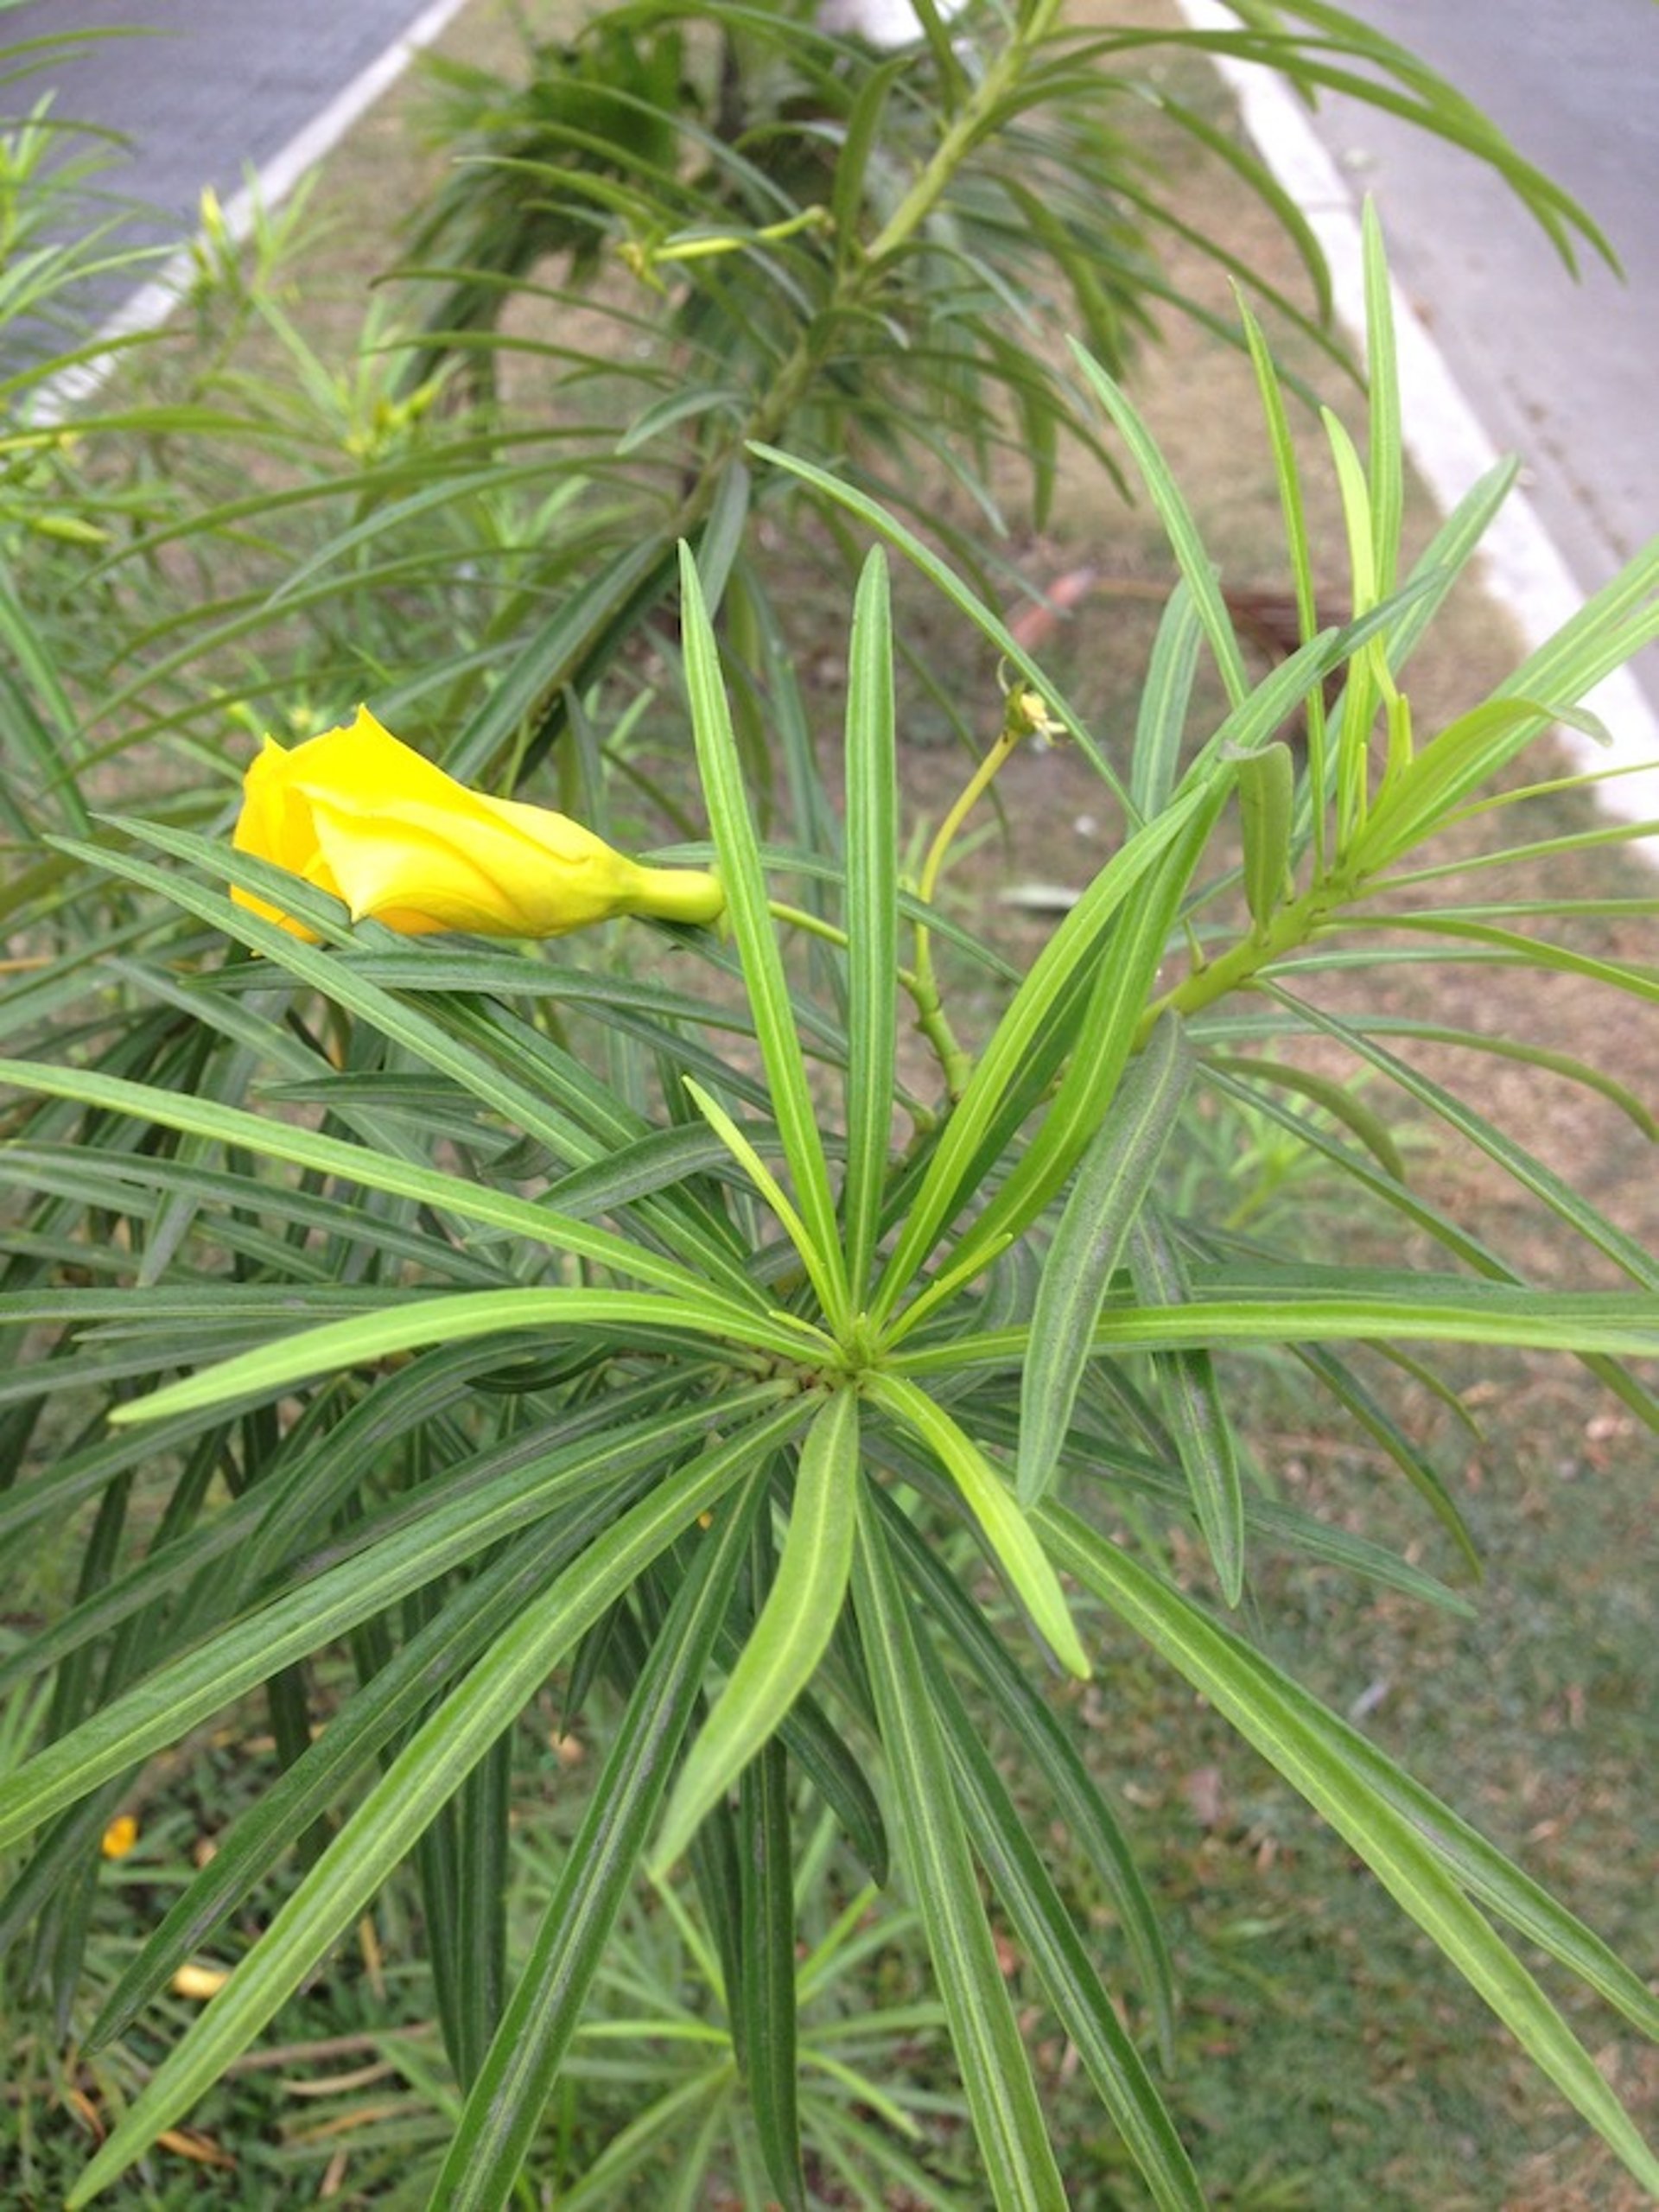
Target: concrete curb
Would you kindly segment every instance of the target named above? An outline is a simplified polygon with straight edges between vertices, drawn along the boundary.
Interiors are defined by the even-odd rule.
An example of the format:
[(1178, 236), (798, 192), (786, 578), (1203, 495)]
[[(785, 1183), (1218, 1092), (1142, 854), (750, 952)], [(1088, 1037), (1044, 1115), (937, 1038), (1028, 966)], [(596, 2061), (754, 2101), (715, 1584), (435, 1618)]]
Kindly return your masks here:
[[(1263, 68), (1221, 54), (1209, 57), (1237, 100), (1243, 122), (1264, 162), (1306, 216), (1329, 264), (1338, 318), (1351, 338), (1363, 342), (1364, 316), (1361, 229), (1356, 198), (1284, 81)], [(1502, 458), (1420, 315), (1396, 284), (1392, 291), (1407, 448), (1414, 465), (1443, 509), (1448, 509)], [(1483, 543), (1480, 562), (1491, 594), (1510, 613), (1529, 650), (1541, 644), (1584, 605), (1586, 596), (1531, 501), (1520, 488), (1511, 492)], [(1605, 810), (1629, 822), (1659, 820), (1659, 721), (1634, 677), (1621, 668), (1588, 694), (1584, 703), (1606, 724), (1613, 741), (1605, 747), (1568, 728), (1560, 730), (1560, 742), (1577, 772), (1614, 775), (1596, 788)], [(1195, 30), (1237, 31), (1238, 19), (1217, 0), (1175, 0), (1179, 12)], [(1637, 848), (1659, 862), (1659, 839), (1649, 838)]]

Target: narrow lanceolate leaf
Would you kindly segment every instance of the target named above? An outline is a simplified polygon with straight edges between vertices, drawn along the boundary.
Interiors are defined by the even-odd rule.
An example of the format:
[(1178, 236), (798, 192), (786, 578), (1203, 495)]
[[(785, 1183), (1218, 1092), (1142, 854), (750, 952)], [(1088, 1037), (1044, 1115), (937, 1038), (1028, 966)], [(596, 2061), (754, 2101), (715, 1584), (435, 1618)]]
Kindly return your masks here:
[(213, 2082), (246, 2047), (356, 1916), (464, 1778), (536, 1693), (549, 1672), (663, 1551), (718, 1503), (745, 1471), (761, 1465), (800, 1419), (798, 1406), (785, 1408), (677, 1471), (626, 1515), (527, 1608), (410, 1741), (284, 1905), (228, 1983), (159, 2068), (92, 2162), (68, 2202), (78, 2209), (118, 2177)]
[(1030, 1522), (997, 1468), (938, 1402), (913, 1382), (890, 1371), (877, 1370), (867, 1381), (868, 1396), (921, 1440), (957, 1484), (990, 1551), (1037, 1630), (1062, 1664), (1078, 1678), (1087, 1678), (1090, 1670), (1058, 1579)]
[(1128, 807), (1128, 797), (1086, 721), (1054, 689), (1052, 679), (1015, 638), (1004, 622), (929, 548), (889, 512), (861, 489), (782, 449), (757, 442), (749, 449), (772, 467), (810, 486), (828, 501), (854, 514), (870, 525), (938, 588), (949, 602), (957, 607), (1009, 664), (1018, 669), (1039, 693), (1083, 755), (1118, 799)]
[(588, 1496), (541, 1527), (523, 1533), (455, 1593), (333, 1718), (297, 1762), (266, 1788), (174, 1904), (107, 1997), (86, 2044), (98, 2048), (119, 2035), (184, 1961), (204, 1944), (227, 1915), (271, 1872), (284, 1851), (335, 1802), (392, 1737), (416, 1723), (440, 1689), (474, 1660), (535, 1600), (539, 1591), (616, 1517), (619, 1486), (597, 1476)]
[(749, 2105), (772, 2189), (786, 2212), (806, 2212), (798, 2094), (797, 1939), (788, 1758), (780, 1737), (767, 1742), (744, 1773), (741, 1799), (743, 1958), (738, 1995)]
[(997, 1236), (1022, 1230), (1057, 1195), (1100, 1124), (1133, 1052), (1189, 880), (1226, 797), (1225, 779), (1214, 775), (1204, 789), (1204, 801), (1128, 911), (1118, 918), (1092, 985), (1071, 1058), (1041, 1125), (996, 1192), (965, 1233), (957, 1253), (959, 1262), (973, 1249), (986, 1250)]
[(1321, 1108), (1363, 1142), (1386, 1173), (1402, 1184), (1408, 1180), (1405, 1161), (1386, 1122), (1350, 1085), (1294, 1065), (1254, 1056), (1238, 1058), (1211, 1052), (1205, 1056), (1206, 1068), (1275, 1084), (1300, 1094)]
[(895, 1070), (898, 907), (897, 793), (892, 637), (886, 564), (880, 549), (872, 551), (861, 578), (849, 646), (845, 738), (847, 772), (847, 893), (844, 921), (849, 940), (848, 1065), (845, 1091), (848, 1153), (842, 1199), (847, 1277), (855, 1308), (863, 1303), (874, 1253), (889, 1157)]
[[(1261, 327), (1242, 299), (1238, 305), (1273, 451), (1301, 641), (1305, 644), (1319, 632), (1318, 605), (1300, 470), (1279, 376)], [(1305, 702), (1307, 771), (1306, 815), (1313, 838), (1315, 874), (1323, 874), (1325, 856), (1325, 811), (1327, 801), (1325, 712), (1322, 690), (1315, 685)]]
[(1046, 1703), (1041, 1686), (1010, 1652), (978, 1605), (885, 1490), (873, 1484), (867, 1493), (915, 1589), (974, 1673), (1003, 1725), (1020, 1742), (1022, 1755), (1045, 1778), (1073, 1847), (1104, 1884), (1111, 1896), (1137, 1966), (1165, 2065), (1174, 2065), (1174, 1994), (1173, 1966), (1154, 1910), (1129, 1843), (1061, 1717)]
[(1247, 755), (1237, 763), (1236, 773), (1243, 844), (1243, 883), (1248, 907), (1258, 931), (1264, 931), (1287, 894), (1294, 803), (1294, 766), (1288, 746), (1275, 741)]
[(1363, 212), (1363, 228), (1370, 407), (1369, 475), (1373, 529), (1373, 560), (1381, 595), (1393, 590), (1398, 564), (1404, 501), (1404, 467), (1398, 369), (1394, 330), (1392, 295), (1381, 230), (1374, 203), (1368, 196)]
[[(1366, 1339), (1481, 1344), (1620, 1357), (1659, 1357), (1659, 1297), (1645, 1293), (1563, 1293), (1431, 1275), (1403, 1280), (1354, 1270), (1351, 1287), (1311, 1286), (1300, 1277), (1288, 1288), (1194, 1278), (1191, 1300), (1178, 1306), (1123, 1306), (1109, 1297), (1096, 1333), (1095, 1351), (1208, 1347), (1223, 1344), (1324, 1343)], [(887, 1371), (887, 1379), (1020, 1365), (1031, 1356), (1028, 1326), (967, 1334), (949, 1343), (894, 1353)]]
[(753, 1513), (765, 1495), (765, 1466), (751, 1477), (747, 1493), (725, 1505), (696, 1548), (690, 1567), (640, 1675), (532, 1948), (469, 2094), (430, 2202), (449, 2212), (495, 2212), (508, 2203), (619, 1912), (632, 1883), (648, 1827), (664, 1791), (748, 1543)]
[(789, 1525), (774, 1581), (743, 1651), (686, 1760), (663, 1825), (652, 1866), (659, 1877), (682, 1854), (700, 1821), (772, 1734), (811, 1678), (840, 1618), (851, 1567), (859, 1481), (858, 1400), (851, 1389), (836, 1389), (816, 1414), (801, 1452)]
[(1230, 703), (1237, 704), (1250, 688), (1238, 641), (1211, 561), (1189, 506), (1147, 427), (1119, 385), (1083, 348), (1074, 344), (1072, 350), (1084, 373), (1125, 441), (1153, 499), (1185, 581)]
[(570, 1218), (534, 1202), (374, 1149), (213, 1100), (82, 1070), (7, 1060), (0, 1062), (0, 1081), (36, 1093), (67, 1099), (285, 1162), (417, 1202), (528, 1239), (541, 1246), (568, 1250), (658, 1287), (702, 1294), (705, 1288), (696, 1272), (623, 1236)]
[(1122, 2026), (1084, 1939), (1068, 1912), (985, 1744), (950, 1678), (927, 1644), (918, 1648), (936, 1713), (956, 1766), (968, 1831), (1008, 1916), (1018, 1944), (1030, 1960), (1085, 2068), (1162, 2212), (1204, 2212), (1205, 2201), (1198, 2180), (1141, 2054)]
[[(1011, 1088), (1024, 1072), (1047, 1018), (1097, 957), (1106, 931), (1152, 874), (1165, 865), (1169, 849), (1190, 826), (1209, 795), (1198, 789), (1176, 798), (1160, 817), (1138, 831), (1116, 853), (1053, 931), (1001, 1017), (960, 1102), (946, 1122), (883, 1275), (872, 1312), (884, 1319), (912, 1282), (957, 1208), (978, 1192), (977, 1156)], [(1092, 1124), (1078, 1135), (1074, 1160), (1092, 1132)], [(974, 1224), (976, 1243), (988, 1235), (982, 1218)]]
[[(1198, 1520), (1227, 1604), (1236, 1606), (1243, 1593), (1244, 1563), (1244, 1497), (1232, 1431), (1208, 1350), (1196, 1347), (1154, 1353), (1154, 1365), (1164, 1408)], [(1131, 1242), (1131, 1269), (1137, 1295), (1148, 1305), (1178, 1306), (1187, 1302), (1188, 1289), (1179, 1251), (1164, 1223), (1149, 1211), (1137, 1221)]]
[(1065, 1565), (1198, 1688), (1338, 1832), (1510, 2030), (1527, 2052), (1649, 2190), (1659, 2190), (1659, 2164), (1586, 2051), (1531, 1975), (1465, 1893), (1465, 1884), (1489, 1896), (1491, 1875), (1459, 1837), (1438, 1840), (1411, 1799), (1377, 1786), (1368, 1761), (1357, 1756), (1321, 1707), (1180, 1593), (1062, 1508), (1042, 1508), (1042, 1524)]
[(688, 1075), (682, 1077), (683, 1085), (701, 1115), (747, 1175), (760, 1196), (770, 1207), (800, 1258), (805, 1271), (826, 1310), (833, 1310), (836, 1290), (823, 1255), (815, 1243), (792, 1202), (737, 1123), (700, 1084)]
[(1493, 1160), (1521, 1185), (1644, 1288), (1659, 1291), (1659, 1262), (1637, 1240), (1607, 1219), (1563, 1179), (1464, 1102), (1354, 1027), (1274, 987), (1274, 995), (1309, 1025), (1337, 1037)]
[(922, 1917), (993, 2202), (1004, 2212), (1063, 2212), (1066, 2198), (978, 1887), (950, 1764), (918, 1654), (904, 1591), (874, 1511), (861, 1511), (854, 1577), (859, 1628), (889, 1771), (893, 1819), (911, 1892)]
[(1161, 1017), (1082, 1160), (1041, 1274), (1032, 1324), (1032, 1356), (1022, 1374), (1016, 1496), (1024, 1507), (1036, 1503), (1050, 1485), (1087, 1361), (1103, 1302), (1178, 1116), (1194, 1066), (1177, 1015)]
[(777, 937), (770, 913), (760, 849), (719, 666), (718, 652), (692, 557), (682, 550), (683, 626), (686, 681), (697, 754), (728, 912), (747, 987), (780, 1135), (805, 1227), (836, 1296), (830, 1318), (839, 1324), (849, 1318), (844, 1261), (825, 1157)]
[[(277, 1671), (369, 1620), (494, 1544), (563, 1510), (594, 1484), (622, 1478), (694, 1446), (709, 1427), (710, 1408), (693, 1406), (660, 1411), (598, 1437), (585, 1432), (575, 1443), (533, 1454), (489, 1484), (467, 1486), (409, 1522), (382, 1532), (367, 1548), (308, 1577), (162, 1667), (11, 1772), (0, 1799), (0, 1849), (188, 1730)], [(775, 1404), (781, 1385), (757, 1385), (722, 1400), (717, 1411), (723, 1424)], [(798, 1397), (792, 1408), (795, 1425), (805, 1416)]]
[(666, 1332), (730, 1338), (792, 1359), (823, 1339), (804, 1325), (726, 1306), (711, 1294), (698, 1301), (645, 1293), (555, 1288), (442, 1295), (410, 1300), (385, 1311), (299, 1332), (111, 1409), (110, 1419), (118, 1424), (158, 1418), (245, 1396), (271, 1393), (302, 1379), (429, 1344), (461, 1341), (500, 1332), (548, 1332), (594, 1328), (613, 1332), (620, 1341), (633, 1334)]
[(1181, 741), (1186, 724), (1197, 671), (1201, 626), (1190, 587), (1183, 579), (1172, 592), (1160, 620), (1140, 698), (1132, 762), (1131, 796), (1141, 816), (1149, 819), (1162, 811), (1175, 786)]

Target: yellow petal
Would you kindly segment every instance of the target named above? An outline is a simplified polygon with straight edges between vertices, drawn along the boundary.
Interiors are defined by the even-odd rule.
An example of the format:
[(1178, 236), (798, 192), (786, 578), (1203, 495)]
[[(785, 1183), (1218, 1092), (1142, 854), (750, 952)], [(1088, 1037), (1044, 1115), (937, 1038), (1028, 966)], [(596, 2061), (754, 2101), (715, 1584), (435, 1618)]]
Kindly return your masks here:
[(204, 2001), (216, 1995), (231, 1977), (227, 1970), (187, 1962), (177, 1968), (171, 1978), (170, 1987), (174, 1993), (183, 1997)]
[(117, 1859), (125, 1857), (132, 1849), (139, 1837), (139, 1823), (132, 1815), (123, 1814), (111, 1820), (104, 1831), (100, 1844), (101, 1853), (105, 1859)]
[[(711, 922), (724, 909), (715, 879), (700, 871), (642, 868), (579, 824), (551, 810), (471, 791), (388, 733), (364, 707), (351, 725), (321, 734), (288, 753), (269, 741), (249, 772), (235, 844), (342, 897), (355, 919), (373, 918), (406, 935), (449, 931), (519, 937), (550, 937), (623, 913), (650, 913), (686, 921)], [(240, 902), (305, 935), (300, 925), (250, 894), (236, 893)]]

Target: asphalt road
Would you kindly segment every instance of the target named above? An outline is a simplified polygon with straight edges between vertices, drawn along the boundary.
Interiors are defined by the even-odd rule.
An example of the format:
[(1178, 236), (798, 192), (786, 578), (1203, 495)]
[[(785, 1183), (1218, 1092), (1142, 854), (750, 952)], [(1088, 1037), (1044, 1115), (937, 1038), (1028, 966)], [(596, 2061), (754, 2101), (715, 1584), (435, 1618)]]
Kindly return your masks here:
[(1575, 283), (1543, 234), (1499, 179), (1459, 150), (1354, 101), (1323, 102), (1314, 128), (1352, 181), (1376, 193), (1396, 279), (1414, 302), (1496, 446), (1522, 456), (1530, 498), (1583, 590), (1602, 584), (1659, 529), (1659, 6), (1655, 0), (1346, 0), (1352, 10), (1435, 67), (1493, 118), (1531, 162), (1574, 195), (1605, 231), (1624, 264), (1625, 282), (1588, 256)]
[[(10, 48), (31, 38), (92, 30), (143, 33), (101, 38), (5, 90), (6, 108), (14, 114), (50, 87), (55, 115), (120, 133), (130, 143), (99, 176), (99, 191), (111, 197), (90, 213), (108, 213), (115, 194), (139, 203), (121, 224), (122, 243), (175, 246), (194, 231), (201, 188), (211, 184), (225, 200), (243, 184), (245, 168), (266, 165), (423, 15), (428, 0), (30, 0), (0, 16), (0, 42)], [(99, 295), (99, 310), (112, 307), (131, 283), (121, 279)]]

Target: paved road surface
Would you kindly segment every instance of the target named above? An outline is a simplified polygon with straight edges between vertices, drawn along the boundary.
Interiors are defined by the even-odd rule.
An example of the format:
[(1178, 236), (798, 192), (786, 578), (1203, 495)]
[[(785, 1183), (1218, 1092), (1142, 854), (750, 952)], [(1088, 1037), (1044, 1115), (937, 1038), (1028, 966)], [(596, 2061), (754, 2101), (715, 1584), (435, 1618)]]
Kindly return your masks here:
[(1583, 589), (1595, 588), (1659, 530), (1659, 8), (1655, 0), (1346, 0), (1353, 11), (1414, 51), (1484, 109), (1532, 162), (1576, 196), (1606, 232), (1625, 265), (1625, 284), (1592, 259), (1575, 285), (1547, 239), (1497, 179), (1459, 151), (1353, 101), (1324, 103), (1315, 128), (1355, 182), (1376, 191), (1396, 277), (1419, 309), (1497, 447), (1524, 457), (1531, 499)]
[[(200, 191), (209, 183), (226, 200), (242, 184), (245, 165), (264, 166), (424, 13), (427, 0), (33, 0), (0, 16), (0, 42), (9, 45), (49, 34), (143, 26), (149, 35), (97, 40), (63, 62), (5, 90), (4, 100), (12, 113), (52, 86), (56, 115), (95, 123), (130, 137), (132, 151), (102, 173), (100, 188), (144, 203), (121, 233), (126, 243), (175, 245), (194, 230)], [(101, 296), (100, 312), (114, 307), (129, 283)]]

